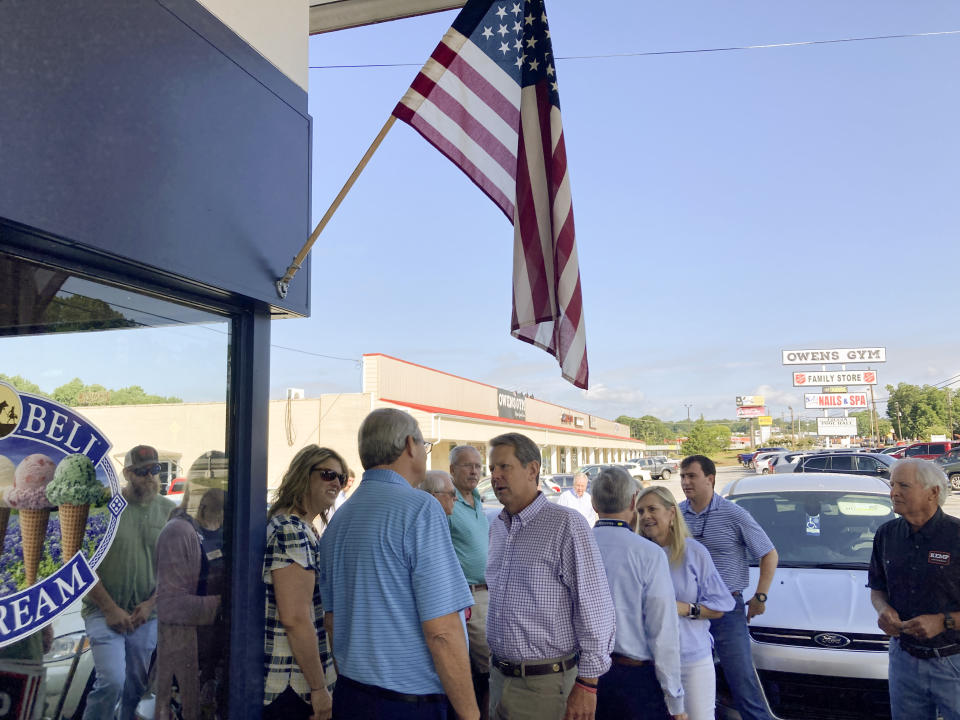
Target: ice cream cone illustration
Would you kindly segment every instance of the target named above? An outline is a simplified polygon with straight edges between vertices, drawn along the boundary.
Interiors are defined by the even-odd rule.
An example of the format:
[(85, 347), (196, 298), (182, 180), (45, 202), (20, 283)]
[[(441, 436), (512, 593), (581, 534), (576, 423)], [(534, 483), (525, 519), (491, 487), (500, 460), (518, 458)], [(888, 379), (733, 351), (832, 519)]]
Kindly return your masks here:
[(43, 549), (51, 507), (46, 495), (46, 488), (52, 479), (56, 465), (50, 458), (42, 454), (32, 454), (23, 459), (16, 468), (14, 475), (14, 488), (8, 488), (4, 495), (4, 499), (10, 506), (19, 510), (22, 545), (27, 586), (32, 585), (36, 580), (39, 563)]
[(86, 528), (90, 505), (101, 503), (104, 498), (105, 489), (96, 476), (96, 470), (91, 460), (83, 454), (74, 454), (66, 457), (57, 465), (53, 479), (46, 489), (46, 496), (51, 504), (58, 505), (61, 530), (63, 563), (66, 563), (81, 547)]
[(38, 568), (46, 535), (51, 507), (39, 509), (20, 509), (20, 523), (26, 582), (28, 587), (36, 582)]

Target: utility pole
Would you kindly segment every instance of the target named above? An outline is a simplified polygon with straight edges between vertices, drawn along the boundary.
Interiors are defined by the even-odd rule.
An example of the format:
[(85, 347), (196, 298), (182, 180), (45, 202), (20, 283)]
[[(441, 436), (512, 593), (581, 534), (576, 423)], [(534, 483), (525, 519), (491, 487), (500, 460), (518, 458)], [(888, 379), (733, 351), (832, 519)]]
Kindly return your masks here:
[(791, 423), (790, 427), (791, 433), (791, 442), (794, 447), (796, 447), (796, 437), (794, 431), (794, 411), (792, 406), (787, 406), (791, 414)]
[(876, 410), (876, 404), (873, 385), (869, 385), (871, 400), (871, 418), (876, 431), (877, 445), (878, 445), (882, 442), (879, 431), (879, 422)]
[(902, 430), (901, 415), (902, 415), (899, 402), (895, 402), (896, 409), (897, 413), (898, 429), (898, 437), (900, 441), (904, 440)]
[(685, 403), (683, 404), (687, 411), (687, 418), (688, 424), (690, 421), (690, 410), (693, 406), (694, 405), (690, 404)]
[(952, 441), (954, 438), (952, 417), (952, 413), (951, 392), (949, 386), (945, 388), (946, 390), (947, 407), (948, 417), (948, 431), (949, 435), (948, 439)]

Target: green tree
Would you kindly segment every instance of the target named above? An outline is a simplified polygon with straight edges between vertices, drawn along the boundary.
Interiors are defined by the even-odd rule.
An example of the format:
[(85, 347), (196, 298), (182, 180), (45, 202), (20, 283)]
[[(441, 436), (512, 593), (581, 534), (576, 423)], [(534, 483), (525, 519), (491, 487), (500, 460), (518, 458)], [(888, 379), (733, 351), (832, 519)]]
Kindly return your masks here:
[(39, 386), (19, 375), (14, 376), (10, 376), (0, 373), (0, 381), (4, 382), (12, 386), (19, 391), (44, 397), (49, 397), (49, 395), (41, 390)]
[(924, 439), (933, 434), (955, 434), (960, 428), (960, 419), (953, 410), (957, 403), (958, 393), (947, 388), (939, 388), (928, 385), (919, 386), (900, 382), (896, 387), (889, 385), (885, 386), (890, 396), (887, 402), (887, 413), (892, 425), (899, 435), (902, 427), (902, 439)]
[(731, 433), (729, 427), (722, 425), (707, 424), (702, 415), (692, 426), (687, 434), (687, 439), (683, 444), (683, 451), (685, 455), (696, 454), (711, 455), (723, 451), (729, 446)]

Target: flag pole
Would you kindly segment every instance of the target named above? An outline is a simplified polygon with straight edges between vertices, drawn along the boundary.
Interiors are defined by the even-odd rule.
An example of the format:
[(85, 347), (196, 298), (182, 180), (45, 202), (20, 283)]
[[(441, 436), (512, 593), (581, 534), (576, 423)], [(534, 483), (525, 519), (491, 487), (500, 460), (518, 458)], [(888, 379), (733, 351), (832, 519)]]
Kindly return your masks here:
[(286, 297), (290, 283), (314, 244), (358, 178), (396, 120), (395, 115), (390, 115), (377, 135), (309, 237), (284, 274), (276, 283), (276, 289), (281, 299)]

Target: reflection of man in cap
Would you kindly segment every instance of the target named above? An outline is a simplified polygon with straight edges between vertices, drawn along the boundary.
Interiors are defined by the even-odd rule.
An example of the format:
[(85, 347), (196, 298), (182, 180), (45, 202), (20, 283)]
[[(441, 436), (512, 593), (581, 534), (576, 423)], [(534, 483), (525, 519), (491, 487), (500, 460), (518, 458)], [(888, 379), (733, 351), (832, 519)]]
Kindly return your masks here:
[(133, 719), (136, 706), (145, 690), (150, 660), (157, 642), (155, 550), (158, 536), (175, 504), (158, 494), (160, 465), (156, 449), (146, 445), (138, 445), (126, 453), (123, 471), (126, 484), (121, 491), (127, 504), (120, 517), (113, 542), (97, 570), (100, 581), (84, 598), (82, 611), (96, 669), (96, 681), (87, 701), (84, 720), (99, 720), (113, 717), (119, 700), (119, 719)]

